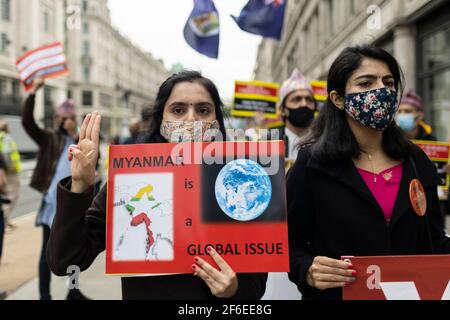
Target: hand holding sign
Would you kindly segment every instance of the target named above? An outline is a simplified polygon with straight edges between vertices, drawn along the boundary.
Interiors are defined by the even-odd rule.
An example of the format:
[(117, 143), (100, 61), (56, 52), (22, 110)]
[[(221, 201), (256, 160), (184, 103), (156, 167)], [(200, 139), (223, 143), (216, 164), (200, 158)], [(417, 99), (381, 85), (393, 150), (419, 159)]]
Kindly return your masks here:
[(92, 114), (89, 114), (85, 119), (82, 125), (80, 132), (79, 142), (78, 146), (71, 146), (69, 149), (69, 159), (72, 163), (71, 169), (72, 175), (72, 184), (71, 191), (77, 193), (84, 193), (88, 188), (94, 184), (96, 175), (96, 165), (99, 154), (98, 152), (99, 148), (99, 140), (101, 117), (97, 111)]
[(45, 81), (44, 78), (40, 77), (41, 78), (35, 78), (37, 79), (33, 80), (33, 83), (30, 90), (30, 93), (34, 95), (38, 92), (37, 91), (45, 85)]
[(201, 278), (209, 287), (213, 295), (219, 298), (231, 298), (236, 295), (238, 287), (238, 280), (236, 274), (220, 255), (210, 246), (207, 251), (220, 268), (220, 271), (216, 269), (199, 257), (195, 258), (196, 263), (193, 267), (195, 274)]
[(352, 264), (344, 261), (323, 257), (316, 257), (308, 271), (307, 278), (307, 283), (312, 287), (314, 287), (320, 290), (324, 290), (334, 288), (341, 288), (347, 285), (347, 284), (355, 281), (356, 272), (353, 268)]

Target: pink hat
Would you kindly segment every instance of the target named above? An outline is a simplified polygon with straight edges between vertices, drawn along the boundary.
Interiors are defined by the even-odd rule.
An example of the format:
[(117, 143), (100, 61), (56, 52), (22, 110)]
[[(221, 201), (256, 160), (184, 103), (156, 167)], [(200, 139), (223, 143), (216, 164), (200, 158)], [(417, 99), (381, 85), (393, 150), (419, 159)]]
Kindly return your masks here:
[(75, 110), (75, 105), (73, 100), (71, 99), (64, 101), (60, 106), (59, 105), (56, 111), (56, 115), (62, 117), (68, 117), (76, 115)]
[(400, 104), (409, 104), (415, 106), (419, 111), (423, 111), (423, 101), (421, 97), (417, 94), (415, 90), (411, 89), (412, 90), (409, 90), (402, 100)]
[(302, 73), (297, 69), (295, 69), (292, 74), (290, 78), (284, 82), (280, 90), (280, 100), (282, 101), (291, 93), (297, 90), (304, 89), (304, 90), (308, 90), (312, 93), (313, 91), (311, 86)]

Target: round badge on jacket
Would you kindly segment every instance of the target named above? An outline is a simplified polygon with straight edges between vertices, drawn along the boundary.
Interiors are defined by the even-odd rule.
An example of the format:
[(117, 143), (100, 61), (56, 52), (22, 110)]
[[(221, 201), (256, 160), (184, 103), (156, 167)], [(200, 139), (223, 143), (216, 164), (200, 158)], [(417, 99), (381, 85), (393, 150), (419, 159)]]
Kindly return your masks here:
[(411, 181), (409, 191), (411, 204), (416, 214), (421, 217), (425, 216), (427, 208), (427, 203), (426, 196), (423, 185), (421, 183), (418, 179), (415, 179)]

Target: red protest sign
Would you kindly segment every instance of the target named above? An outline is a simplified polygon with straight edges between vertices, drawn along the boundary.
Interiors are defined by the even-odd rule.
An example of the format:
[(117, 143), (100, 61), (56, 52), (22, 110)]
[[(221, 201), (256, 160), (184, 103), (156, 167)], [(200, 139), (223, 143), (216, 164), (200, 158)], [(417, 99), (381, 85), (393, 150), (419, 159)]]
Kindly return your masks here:
[(231, 114), (237, 117), (254, 117), (259, 112), (263, 112), (267, 119), (278, 119), (277, 107), (279, 90), (279, 84), (259, 81), (243, 82), (245, 81), (235, 81), (235, 96), (234, 105)]
[(284, 156), (284, 144), (280, 141), (267, 142), (151, 144), (126, 146), (114, 146), (110, 147), (107, 214), (106, 273), (119, 275), (132, 274), (151, 274), (192, 273), (191, 266), (195, 257), (200, 256), (215, 265), (205, 250), (212, 244), (236, 272), (285, 272), (289, 270), (285, 195)]
[(356, 281), (343, 289), (343, 300), (450, 300), (450, 255), (431, 255), (429, 256), (400, 256), (378, 257), (360, 257), (346, 258), (350, 260), (358, 274)]
[(449, 190), (450, 184), (450, 176), (445, 172), (444, 167), (449, 163), (450, 159), (450, 144), (445, 142), (425, 141), (419, 141), (415, 140), (414, 143), (421, 148), (435, 165), (440, 179), (440, 183), (438, 186), (438, 195), (440, 200), (447, 200), (445, 193)]
[(314, 95), (314, 98), (318, 101), (326, 101), (328, 96), (327, 87), (327, 81), (323, 81), (316, 80), (312, 81), (311, 82), (311, 87), (313, 91)]

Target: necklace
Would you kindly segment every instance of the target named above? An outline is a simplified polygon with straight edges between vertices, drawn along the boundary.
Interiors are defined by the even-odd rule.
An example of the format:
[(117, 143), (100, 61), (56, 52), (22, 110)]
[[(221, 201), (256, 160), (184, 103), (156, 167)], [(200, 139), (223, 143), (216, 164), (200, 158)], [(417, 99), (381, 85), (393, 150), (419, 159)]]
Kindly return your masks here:
[(373, 175), (373, 179), (374, 183), (377, 183), (377, 176), (376, 176), (373, 164), (372, 160), (373, 161), (372, 155), (367, 153), (368, 157), (371, 167)]

